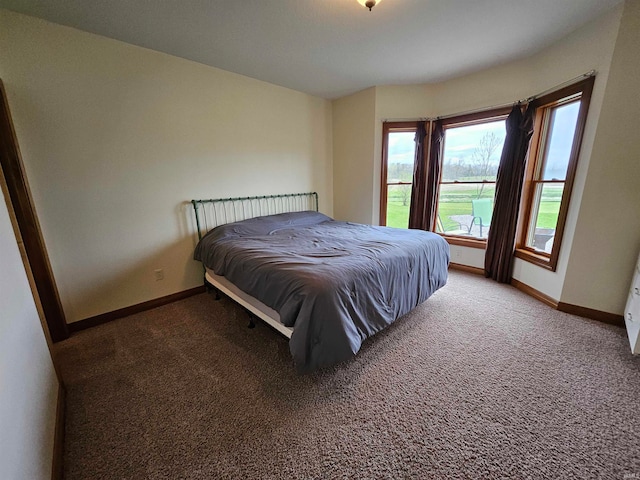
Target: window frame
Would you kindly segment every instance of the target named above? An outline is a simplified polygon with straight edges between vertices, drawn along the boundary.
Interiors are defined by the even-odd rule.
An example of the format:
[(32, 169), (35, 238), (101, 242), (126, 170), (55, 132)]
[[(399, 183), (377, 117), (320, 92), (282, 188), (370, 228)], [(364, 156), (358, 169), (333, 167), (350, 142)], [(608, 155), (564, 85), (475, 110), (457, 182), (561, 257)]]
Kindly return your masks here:
[[(417, 132), (418, 121), (395, 121), (390, 122), (383, 122), (382, 156), (381, 177), (380, 204), (379, 221), (379, 225), (386, 226), (387, 216), (388, 188), (391, 185), (412, 185), (414, 182), (400, 182), (388, 183), (388, 139), (390, 133), (401, 132)], [(415, 158), (415, 150), (414, 155)]]
[[(535, 108), (534, 129), (527, 158), (527, 163), (521, 202), (516, 240), (515, 257), (536, 265), (551, 271), (556, 271), (564, 233), (583, 138), (595, 77), (592, 76), (578, 82), (533, 100), (530, 105)], [(543, 174), (542, 164), (545, 160), (545, 148), (549, 139), (548, 121), (551, 109), (578, 100), (580, 104), (564, 185), (551, 253), (541, 251), (527, 245), (527, 238), (532, 220), (537, 183), (553, 183), (553, 181), (544, 181), (540, 178)]]
[[(449, 117), (441, 119), (445, 138), (442, 143), (442, 150), (440, 158), (441, 165), (437, 193), (439, 199), (440, 193), (440, 188), (443, 183), (442, 180), (444, 156), (444, 148), (446, 140), (446, 129), (481, 124), (501, 120), (506, 120), (511, 110), (511, 107), (502, 107), (477, 112)], [(458, 235), (445, 234), (444, 232), (436, 232), (436, 225), (432, 225), (432, 230), (442, 236), (449, 244), (454, 245), (482, 249), (486, 249), (487, 239), (483, 239), (476, 237), (469, 237)], [(474, 184), (482, 183), (491, 184), (495, 184), (495, 181), (471, 182), (447, 182), (444, 184), (461, 184), (465, 183)], [(439, 205), (438, 203), (436, 214), (436, 221), (439, 214)]]

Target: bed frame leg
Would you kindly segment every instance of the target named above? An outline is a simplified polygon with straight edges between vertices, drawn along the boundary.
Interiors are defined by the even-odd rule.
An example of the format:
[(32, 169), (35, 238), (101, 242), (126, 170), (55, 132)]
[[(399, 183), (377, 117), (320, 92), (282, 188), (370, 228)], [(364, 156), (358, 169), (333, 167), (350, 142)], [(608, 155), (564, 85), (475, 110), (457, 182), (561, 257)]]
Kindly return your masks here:
[(205, 288), (207, 293), (211, 293), (212, 289), (215, 294), (215, 300), (220, 300), (220, 293), (218, 289), (216, 288), (210, 283), (205, 278), (204, 281)]
[(256, 325), (255, 320), (256, 317), (250, 311), (246, 310), (249, 318), (249, 321), (248, 328), (252, 329), (255, 328)]

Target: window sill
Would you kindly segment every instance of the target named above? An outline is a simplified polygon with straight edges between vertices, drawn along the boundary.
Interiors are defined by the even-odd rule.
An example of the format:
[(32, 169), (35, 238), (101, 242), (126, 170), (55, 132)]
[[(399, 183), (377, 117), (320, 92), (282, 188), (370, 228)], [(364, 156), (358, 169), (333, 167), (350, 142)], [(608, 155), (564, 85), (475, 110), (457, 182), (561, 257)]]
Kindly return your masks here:
[(486, 249), (486, 240), (475, 238), (467, 238), (459, 236), (446, 235), (439, 233), (450, 245), (463, 246), (471, 248)]
[(517, 248), (515, 251), (515, 257), (523, 260), (545, 269), (556, 272), (556, 264), (552, 262), (550, 257), (546, 255), (536, 253), (530, 250), (521, 248)]

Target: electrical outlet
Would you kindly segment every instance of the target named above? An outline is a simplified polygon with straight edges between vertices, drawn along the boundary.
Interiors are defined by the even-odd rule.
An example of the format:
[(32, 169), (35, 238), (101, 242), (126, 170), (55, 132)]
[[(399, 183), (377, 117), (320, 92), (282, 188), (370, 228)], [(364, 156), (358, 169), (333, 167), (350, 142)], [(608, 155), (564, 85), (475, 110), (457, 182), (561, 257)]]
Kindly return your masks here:
[(163, 269), (156, 269), (158, 270), (154, 270), (155, 279), (156, 281), (160, 281), (164, 279), (164, 273)]

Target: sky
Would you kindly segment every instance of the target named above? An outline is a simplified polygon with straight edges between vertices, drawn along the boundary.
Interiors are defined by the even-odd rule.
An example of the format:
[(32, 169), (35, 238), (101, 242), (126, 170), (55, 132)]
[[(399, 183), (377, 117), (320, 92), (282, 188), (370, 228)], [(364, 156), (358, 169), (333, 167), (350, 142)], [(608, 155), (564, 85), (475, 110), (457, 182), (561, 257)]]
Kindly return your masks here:
[(544, 171), (543, 179), (548, 180), (555, 178), (560, 179), (565, 179), (568, 165), (568, 161), (572, 146), (580, 104), (580, 102), (574, 102), (555, 109), (554, 114), (551, 120), (552, 124), (552, 132), (548, 144), (548, 152), (547, 161)]
[[(447, 129), (444, 155), (445, 161), (450, 159), (454, 160), (457, 158), (466, 157), (470, 161), (473, 152), (483, 135), (487, 132), (493, 132), (503, 139), (505, 135), (504, 125), (504, 121), (494, 122), (451, 129)], [(389, 163), (404, 163), (413, 164), (414, 158), (415, 145), (414, 140), (415, 134), (410, 132), (395, 132), (389, 135)], [(500, 149), (492, 156), (492, 161), (497, 165), (500, 159)]]
[[(474, 151), (479, 144), (483, 136), (489, 133), (494, 133), (502, 143), (506, 135), (505, 128), (505, 120), (447, 129), (445, 133), (444, 163), (449, 161), (456, 163), (461, 160), (465, 160), (468, 164), (472, 162), (472, 156)], [(496, 166), (500, 163), (501, 148), (496, 148), (490, 159), (490, 163)]]
[(415, 141), (415, 132), (390, 132), (388, 140), (388, 164), (399, 163), (405, 163), (412, 164), (414, 163)]
[[(554, 178), (565, 179), (568, 159), (571, 149), (579, 107), (579, 102), (574, 102), (555, 109), (551, 122), (551, 133), (548, 145), (548, 155), (544, 173), (544, 179), (550, 179)], [(505, 136), (505, 120), (500, 121), (447, 129), (445, 140), (444, 161), (451, 161), (455, 163), (457, 159), (465, 159), (467, 163), (471, 163), (473, 152), (483, 135), (491, 131), (503, 140)], [(392, 132), (389, 136), (389, 164), (398, 163), (413, 164), (415, 147), (414, 138), (416, 134), (409, 132)], [(497, 148), (491, 158), (491, 163), (497, 166), (500, 160), (501, 149)]]

